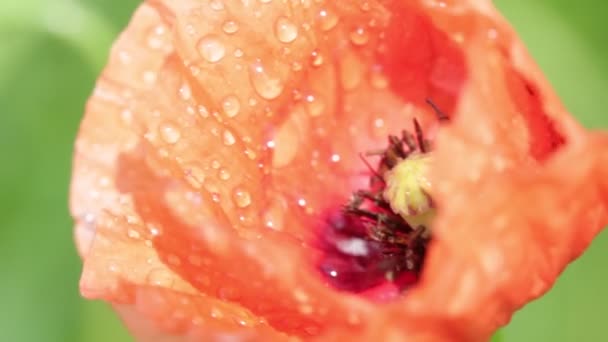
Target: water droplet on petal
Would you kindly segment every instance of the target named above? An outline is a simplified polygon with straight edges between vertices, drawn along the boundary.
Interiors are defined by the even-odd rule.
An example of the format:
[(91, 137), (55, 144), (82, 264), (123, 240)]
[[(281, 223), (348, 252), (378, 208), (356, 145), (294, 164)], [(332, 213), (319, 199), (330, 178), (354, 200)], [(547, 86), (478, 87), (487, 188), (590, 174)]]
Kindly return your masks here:
[(298, 61), (294, 61), (292, 64), (292, 70), (298, 72), (296, 71), (300, 71), (304, 68), (303, 67), (302, 63)]
[(240, 188), (236, 188), (233, 193), (233, 199), (235, 203), (239, 208), (243, 208), (248, 207), (251, 203), (251, 197), (249, 193), (249, 192)]
[(192, 36), (196, 34), (196, 30), (195, 26), (190, 23), (189, 23), (185, 25), (185, 32)]
[(313, 95), (308, 95), (305, 99), (306, 103), (306, 107), (310, 116), (315, 117), (320, 115), (324, 112), (325, 108), (325, 104), (323, 100), (320, 98)]
[(128, 229), (127, 234), (128, 237), (136, 240), (140, 238), (141, 236), (139, 232), (137, 230), (133, 229)]
[(265, 210), (263, 214), (264, 223), (266, 227), (271, 229), (278, 230), (282, 230), (284, 223), (284, 216), (287, 211), (287, 203), (282, 196), (278, 195), (279, 196), (274, 196), (269, 205)]
[(143, 72), (143, 78), (144, 82), (148, 84), (152, 84), (156, 82), (157, 78), (157, 73), (153, 71), (148, 70)]
[(211, 0), (209, 4), (210, 7), (214, 10), (219, 11), (224, 9), (224, 5), (222, 0)]
[(330, 30), (335, 27), (337, 23), (339, 18), (338, 17), (332, 10), (328, 9), (321, 9), (318, 15), (318, 19), (320, 26), (322, 30), (326, 31)]
[(217, 36), (213, 35), (208, 35), (200, 39), (198, 45), (198, 50), (201, 56), (207, 61), (211, 63), (215, 63), (221, 60), (225, 55), (226, 50), (224, 45)]
[(212, 192), (214, 193), (211, 193), (211, 198), (213, 202), (218, 203), (220, 202), (221, 198), (220, 199), (220, 194), (216, 192)]
[(215, 319), (222, 319), (224, 316), (223, 312), (220, 309), (216, 308), (212, 308), (210, 314), (211, 317)]
[(259, 61), (252, 64), (250, 71), (250, 80), (258, 95), (265, 99), (270, 100), (277, 98), (282, 93), (284, 85), (279, 76), (274, 74)]
[(173, 276), (166, 270), (161, 268), (157, 268), (150, 271), (147, 277), (147, 281), (152, 285), (157, 286), (169, 288), (173, 285), (174, 281)]
[(223, 134), (223, 141), (226, 146), (230, 146), (235, 144), (236, 140), (236, 139), (231, 131), (227, 130), (225, 130)]
[(159, 49), (163, 47), (165, 37), (166, 30), (165, 26), (159, 25), (153, 30), (148, 38), (147, 42), (149, 47), (153, 49)]
[(371, 86), (377, 89), (385, 89), (388, 85), (388, 79), (384, 73), (380, 70), (373, 69), (370, 74), (370, 82)]
[(181, 134), (178, 128), (174, 125), (170, 123), (166, 123), (160, 126), (160, 133), (162, 138), (166, 143), (173, 144), (177, 143), (181, 137)]
[(197, 107), (199, 115), (201, 115), (201, 117), (205, 118), (209, 117), (209, 112), (207, 108), (203, 105), (200, 105)]
[(199, 167), (195, 165), (190, 165), (185, 168), (186, 181), (187, 180), (189, 184), (193, 186), (194, 188), (199, 189), (202, 185), (204, 182), (205, 178), (205, 174), (203, 170)]
[(388, 128), (386, 124), (384, 119), (380, 117), (376, 117), (378, 118), (373, 118), (370, 126), (371, 128), (371, 132), (372, 136), (377, 138), (378, 137), (386, 136), (388, 133)]
[(369, 38), (369, 32), (363, 27), (356, 27), (350, 34), (350, 39), (353, 44), (359, 46), (365, 45), (368, 42)]
[(154, 237), (159, 236), (161, 233), (161, 229), (156, 226), (149, 224), (148, 225), (149, 233)]
[(225, 21), (222, 26), (223, 31), (227, 34), (232, 34), (236, 33), (239, 29), (239, 27), (238, 23), (232, 20), (227, 20), (229, 21)]
[(191, 94), (191, 90), (188, 84), (184, 83), (179, 89), (179, 92), (180, 96), (184, 101), (188, 101), (191, 97), (192, 93)]
[(224, 112), (227, 116), (231, 118), (237, 116), (240, 110), (240, 103), (239, 99), (235, 96), (234, 95), (230, 95), (226, 97), (225, 97), (223, 101), (222, 102), (222, 108)]
[(297, 38), (298, 34), (298, 29), (296, 25), (288, 19), (284, 17), (279, 17), (275, 23), (275, 34), (280, 42), (287, 43), (291, 43)]
[(248, 148), (244, 150), (244, 152), (247, 157), (251, 160), (255, 160), (257, 156), (257, 154), (252, 150)]
[(237, 58), (241, 58), (244, 54), (243, 50), (239, 48), (237, 48), (236, 50), (235, 48), (233, 55)]
[(316, 67), (320, 66), (323, 64), (324, 60), (324, 58), (321, 52), (317, 49), (316, 49), (312, 51), (310, 61), (311, 59), (311, 64)]
[(229, 180), (231, 176), (229, 171), (227, 169), (223, 168), (221, 169), (220, 169), (218, 173), (218, 177), (222, 180)]

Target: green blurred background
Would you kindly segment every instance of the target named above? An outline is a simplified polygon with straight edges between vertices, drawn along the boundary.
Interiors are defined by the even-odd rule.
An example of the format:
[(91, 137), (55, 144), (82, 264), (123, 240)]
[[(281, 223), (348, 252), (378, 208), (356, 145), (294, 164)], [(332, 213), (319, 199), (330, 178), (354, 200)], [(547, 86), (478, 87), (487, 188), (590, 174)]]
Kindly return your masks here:
[[(71, 221), (67, 211), (67, 196), (72, 146), (85, 101), (92, 89), (95, 78), (103, 65), (112, 40), (125, 25), (138, 0), (5, 0), (0, 3), (0, 242), (0, 341), (130, 341), (129, 335), (105, 304), (81, 300), (77, 288), (80, 265), (72, 243)], [(496, 2), (517, 29), (571, 111), (588, 127), (608, 127), (608, 116), (603, 112), (608, 106), (608, 62), (607, 33), (608, 3), (597, 0), (501, 0)], [(594, 243), (588, 252), (568, 270), (549, 294), (522, 310), (502, 333), (502, 341), (608, 341), (605, 318), (608, 314), (608, 269), (608, 234), (604, 233)]]

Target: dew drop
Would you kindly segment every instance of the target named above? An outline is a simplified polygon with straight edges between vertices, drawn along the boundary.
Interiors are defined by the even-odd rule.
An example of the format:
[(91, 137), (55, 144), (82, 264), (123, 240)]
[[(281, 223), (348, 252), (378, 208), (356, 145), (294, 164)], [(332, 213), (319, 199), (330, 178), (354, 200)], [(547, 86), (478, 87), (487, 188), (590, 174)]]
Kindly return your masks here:
[(307, 203), (307, 201), (303, 198), (301, 198), (297, 200), (297, 204), (301, 207), (305, 207)]
[(296, 288), (293, 292), (294, 297), (298, 302), (303, 303), (307, 302), (309, 301), (309, 297), (307, 293), (303, 290), (300, 288)]
[(257, 158), (257, 154), (252, 149), (248, 148), (246, 150), (245, 148), (244, 154), (251, 160), (255, 160)]
[(310, 116), (315, 117), (319, 116), (323, 113), (325, 109), (325, 105), (324, 101), (320, 98), (313, 95), (307, 95), (305, 99), (306, 103), (306, 107), (308, 112)]
[(120, 51), (118, 55), (121, 62), (121, 63), (126, 64), (130, 64), (132, 60), (132, 58), (130, 54), (128, 52), (124, 51)]
[(207, 108), (203, 105), (199, 105), (197, 108), (197, 110), (200, 116), (204, 118), (210, 117), (209, 116), (209, 112)]
[(356, 27), (350, 34), (350, 39), (353, 44), (359, 46), (365, 45), (368, 41), (369, 39), (369, 33), (365, 28), (361, 27)]
[(147, 42), (149, 47), (153, 49), (159, 49), (163, 47), (164, 41), (164, 37), (166, 33), (166, 29), (165, 26), (159, 25), (152, 30)]
[(201, 56), (207, 61), (211, 63), (215, 63), (220, 61), (225, 55), (226, 50), (224, 45), (217, 36), (213, 35), (209, 35), (202, 37), (199, 41), (198, 46), (198, 50)]
[(317, 49), (316, 49), (312, 51), (310, 59), (312, 67), (313, 66), (318, 67), (322, 65), (324, 61), (324, 58), (321, 52)]
[(173, 276), (167, 271), (161, 268), (157, 268), (150, 271), (147, 277), (147, 281), (151, 284), (156, 286), (165, 287), (171, 287), (174, 282)]
[(375, 69), (371, 71), (370, 76), (370, 83), (373, 88), (378, 89), (386, 89), (388, 85), (388, 79), (381, 70), (375, 70)]
[(130, 238), (135, 239), (135, 240), (140, 239), (141, 235), (140, 234), (137, 230), (133, 229), (129, 229), (127, 232), (127, 236)]
[(321, 29), (325, 31), (328, 31), (335, 27), (338, 22), (338, 17), (332, 10), (328, 9), (321, 9), (318, 15), (318, 19)]
[(247, 191), (240, 188), (236, 188), (233, 193), (233, 199), (236, 205), (240, 208), (244, 208), (248, 207), (251, 203), (251, 197), (250, 195)]
[(267, 228), (279, 231), (283, 229), (284, 221), (284, 213), (287, 212), (287, 203), (282, 196), (275, 196), (271, 201), (266, 209), (264, 210), (263, 215), (264, 224)]
[(220, 11), (224, 9), (224, 5), (222, 0), (211, 0), (209, 4), (209, 5), (213, 10)]
[(219, 203), (221, 199), (220, 194), (216, 192), (212, 192), (214, 193), (211, 193), (211, 198), (214, 203)]
[(270, 100), (277, 98), (282, 92), (284, 86), (278, 75), (274, 74), (263, 65), (260, 61), (256, 61), (250, 68), (250, 80), (258, 95), (265, 99)]
[(115, 260), (109, 260), (108, 263), (107, 267), (110, 272), (116, 273), (120, 271), (120, 267)]
[(223, 101), (222, 102), (222, 108), (224, 112), (228, 117), (232, 118), (238, 115), (238, 114), (240, 110), (240, 102), (238, 98), (234, 95), (230, 95), (226, 97), (225, 97)]
[(237, 48), (236, 50), (235, 48), (233, 55), (237, 58), (241, 58), (244, 54), (243, 50), (239, 48)]
[(150, 234), (154, 237), (159, 236), (161, 233), (161, 229), (153, 225), (148, 225), (148, 227)]
[(230, 179), (231, 176), (229, 171), (227, 169), (223, 168), (219, 170), (218, 175), (218, 176), (220, 179), (225, 181)]
[(170, 123), (166, 123), (160, 126), (160, 133), (162, 138), (166, 143), (173, 144), (177, 143), (181, 137), (181, 134), (178, 128), (174, 125)]
[(300, 71), (304, 68), (303, 67), (302, 63), (298, 61), (294, 61), (292, 64), (292, 70), (298, 72), (296, 71)]
[(188, 101), (191, 97), (192, 93), (190, 88), (189, 85), (184, 83), (179, 89), (179, 94), (181, 98), (185, 101)]
[(156, 82), (157, 78), (157, 73), (153, 71), (148, 70), (143, 72), (143, 78), (144, 82), (148, 84), (152, 84)]
[(295, 24), (285, 17), (279, 17), (275, 23), (275, 34), (277, 38), (280, 42), (287, 43), (291, 43), (297, 38), (298, 34), (298, 29)]
[(185, 32), (192, 36), (196, 34), (196, 31), (195, 26), (190, 23), (189, 23), (185, 25)]
[(205, 178), (205, 174), (203, 170), (199, 167), (195, 165), (190, 165), (185, 168), (185, 173), (186, 179), (190, 185), (197, 189), (201, 188), (201, 187), (204, 182)]
[(215, 159), (211, 161), (211, 167), (214, 169), (219, 169), (221, 167), (221, 163), (217, 160)]
[(388, 128), (386, 124), (384, 119), (380, 117), (375, 117), (377, 118), (373, 118), (370, 126), (371, 128), (371, 133), (373, 137), (380, 137), (385, 136), (389, 133), (387, 132)]
[(228, 20), (224, 22), (222, 26), (223, 31), (227, 34), (232, 34), (236, 33), (239, 29), (239, 27), (238, 23), (232, 20)]
[(236, 140), (236, 139), (232, 132), (228, 130), (225, 130), (223, 134), (223, 141), (226, 146), (230, 146), (235, 144)]
[(211, 317), (215, 319), (222, 319), (224, 316), (223, 312), (220, 309), (216, 308), (212, 308), (210, 314)]

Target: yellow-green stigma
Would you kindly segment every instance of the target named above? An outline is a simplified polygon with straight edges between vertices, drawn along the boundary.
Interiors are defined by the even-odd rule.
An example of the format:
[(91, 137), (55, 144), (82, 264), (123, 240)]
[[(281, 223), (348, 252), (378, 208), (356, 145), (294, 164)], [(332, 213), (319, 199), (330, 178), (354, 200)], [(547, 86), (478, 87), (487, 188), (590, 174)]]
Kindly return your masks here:
[[(357, 232), (357, 239), (377, 253), (363, 264), (356, 264), (363, 268), (367, 267), (379, 273), (389, 282), (400, 283), (412, 276), (416, 279), (422, 270), (428, 244), (432, 238), (432, 222), (436, 214), (436, 208), (432, 196), (432, 185), (429, 174), (433, 159), (431, 141), (427, 140), (418, 121), (413, 119), (413, 131), (403, 130), (400, 135), (388, 135), (388, 145), (383, 149), (368, 152), (361, 155), (370, 172), (370, 182), (368, 188), (354, 191), (349, 203), (344, 206), (343, 215), (339, 221), (345, 224), (332, 225), (334, 234), (342, 234), (346, 226)], [(440, 111), (429, 101), (435, 110), (439, 121), (447, 121), (448, 117)], [(380, 157), (377, 166), (372, 166), (365, 157)], [(341, 251), (340, 246), (335, 249)]]
[(401, 216), (413, 229), (421, 226), (428, 228), (435, 215), (435, 211), (430, 195), (432, 185), (428, 176), (429, 166), (432, 161), (432, 157), (430, 153), (414, 153), (403, 159), (399, 160), (393, 168), (385, 172), (383, 176), (385, 181), (385, 188), (383, 192), (383, 197), (390, 205), (392, 211)]

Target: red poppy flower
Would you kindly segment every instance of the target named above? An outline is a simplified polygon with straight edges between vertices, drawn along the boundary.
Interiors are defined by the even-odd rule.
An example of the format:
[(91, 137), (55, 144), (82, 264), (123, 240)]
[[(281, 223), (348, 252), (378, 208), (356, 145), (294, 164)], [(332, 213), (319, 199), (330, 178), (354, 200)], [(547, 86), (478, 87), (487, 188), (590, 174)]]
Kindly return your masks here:
[[(114, 304), (136, 335), (149, 339), (171, 336), (198, 339), (288, 340), (292, 339), (413, 341), (482, 340), (508, 321), (515, 310), (547, 291), (567, 264), (579, 255), (607, 221), (607, 136), (585, 131), (570, 118), (510, 27), (486, 0), (325, 2), (321, 1), (174, 1), (150, 0), (141, 6), (118, 42), (89, 102), (76, 145), (71, 208), (77, 223), (76, 236), (84, 267), (80, 289), (86, 297), (104, 299)], [(367, 185), (366, 169), (358, 154), (385, 146), (387, 136), (411, 127), (413, 117), (435, 144), (431, 172), (433, 200), (439, 209), (420, 280), (403, 294), (394, 283), (369, 285), (365, 291), (342, 291), (331, 285), (318, 269), (328, 255), (317, 244), (326, 213), (346, 203), (352, 191)], [(450, 123), (440, 127), (425, 99), (429, 98), (450, 117)], [(344, 281), (359, 285), (367, 275), (361, 272)], [(333, 271), (347, 271), (349, 265), (339, 264)]]

